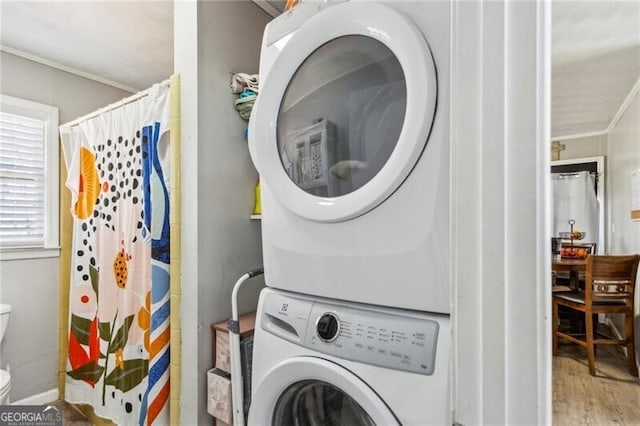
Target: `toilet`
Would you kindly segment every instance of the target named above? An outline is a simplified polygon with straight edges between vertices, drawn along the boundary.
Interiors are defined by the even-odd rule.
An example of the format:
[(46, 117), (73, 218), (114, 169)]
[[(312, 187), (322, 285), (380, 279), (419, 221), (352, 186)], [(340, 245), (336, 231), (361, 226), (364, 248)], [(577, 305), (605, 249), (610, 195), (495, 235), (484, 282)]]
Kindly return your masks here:
[[(9, 394), (11, 387), (11, 377), (8, 371), (0, 369), (0, 406), (4, 405), (9, 404)], [(4, 304), (0, 304), (0, 344), (2, 341), (7, 327), (10, 314), (11, 310), (11, 306)]]

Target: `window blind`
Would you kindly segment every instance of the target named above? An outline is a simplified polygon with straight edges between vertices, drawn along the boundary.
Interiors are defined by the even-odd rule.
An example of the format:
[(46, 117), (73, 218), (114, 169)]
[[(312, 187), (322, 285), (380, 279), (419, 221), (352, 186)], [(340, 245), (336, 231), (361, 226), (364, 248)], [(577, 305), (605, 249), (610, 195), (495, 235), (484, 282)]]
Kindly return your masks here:
[(0, 247), (23, 247), (44, 246), (46, 229), (45, 146), (45, 121), (7, 113), (0, 111)]

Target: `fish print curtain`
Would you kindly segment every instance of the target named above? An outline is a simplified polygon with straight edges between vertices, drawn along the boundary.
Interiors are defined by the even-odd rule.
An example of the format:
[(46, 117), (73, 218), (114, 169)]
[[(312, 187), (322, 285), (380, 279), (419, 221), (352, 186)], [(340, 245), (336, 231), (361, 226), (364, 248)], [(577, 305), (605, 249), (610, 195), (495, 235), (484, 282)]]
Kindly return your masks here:
[(169, 424), (169, 418), (169, 182), (169, 94), (168, 87), (157, 85), (149, 90), (146, 96), (73, 126), (61, 126), (60, 132), (68, 170), (67, 186), (72, 194), (73, 236), (72, 243), (68, 347), (65, 398), (70, 402), (91, 404), (98, 416), (110, 419), (119, 424)]

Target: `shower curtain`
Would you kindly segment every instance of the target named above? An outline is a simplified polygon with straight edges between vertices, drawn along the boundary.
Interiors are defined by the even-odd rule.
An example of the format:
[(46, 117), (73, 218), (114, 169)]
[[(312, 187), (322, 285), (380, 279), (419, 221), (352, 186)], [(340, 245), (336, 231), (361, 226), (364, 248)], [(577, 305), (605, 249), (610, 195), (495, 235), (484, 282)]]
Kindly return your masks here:
[(553, 201), (553, 235), (558, 236), (560, 232), (566, 232), (570, 231), (569, 219), (575, 220), (574, 230), (586, 232), (586, 237), (580, 242), (594, 242), (601, 246), (598, 240), (599, 222), (599, 206), (594, 187), (594, 178), (589, 172), (584, 171), (575, 173), (552, 173)]
[(75, 125), (61, 126), (60, 131), (68, 172), (66, 184), (72, 194), (73, 235), (72, 243), (68, 346), (65, 397), (69, 402), (90, 404), (98, 416), (110, 419), (119, 424), (169, 424), (169, 408), (169, 175), (169, 96), (168, 85), (154, 85), (144, 96)]

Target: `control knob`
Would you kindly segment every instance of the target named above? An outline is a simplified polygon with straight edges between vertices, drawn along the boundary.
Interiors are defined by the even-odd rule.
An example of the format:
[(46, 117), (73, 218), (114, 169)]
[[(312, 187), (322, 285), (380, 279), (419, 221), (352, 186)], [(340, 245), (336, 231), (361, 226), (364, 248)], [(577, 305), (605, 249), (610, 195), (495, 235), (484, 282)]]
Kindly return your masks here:
[(338, 337), (340, 329), (340, 323), (336, 315), (332, 313), (324, 313), (318, 320), (316, 324), (316, 328), (317, 334), (320, 339), (325, 342), (332, 342)]

